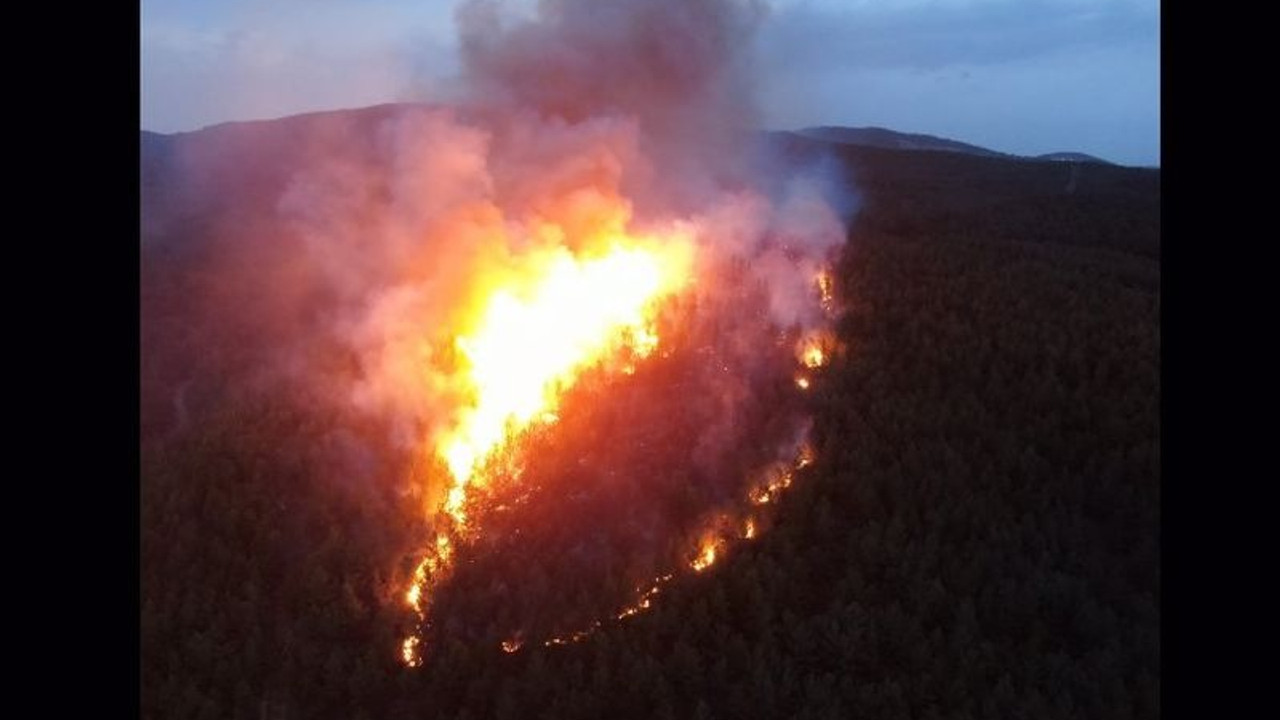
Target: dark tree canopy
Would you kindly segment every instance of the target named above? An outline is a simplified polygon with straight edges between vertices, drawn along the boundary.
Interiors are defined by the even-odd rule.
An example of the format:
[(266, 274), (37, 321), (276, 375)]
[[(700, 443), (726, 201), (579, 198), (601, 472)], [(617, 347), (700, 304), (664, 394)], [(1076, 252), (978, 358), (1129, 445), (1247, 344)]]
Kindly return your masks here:
[[(704, 573), (674, 583), (648, 613), (605, 628), (583, 643), (504, 654), (491, 645), (444, 641), (421, 670), (402, 668), (393, 651), (411, 619), (392, 601), (400, 556), (423, 532), (420, 517), (395, 495), (321, 480), (326, 447), (341, 432), (376, 438), (380, 429), (340, 427), (308, 411), (307, 399), (282, 387), (247, 393), (231, 388), (250, 342), (214, 342), (224, 328), (182, 299), (183, 288), (201, 281), (198, 257), (143, 246), (142, 709), (143, 718), (991, 718), (1154, 718), (1159, 716), (1160, 276), (1159, 172), (1088, 164), (1074, 177), (1068, 164), (847, 147), (835, 150), (863, 197), (837, 272), (841, 352), (812, 388), (816, 458), (782, 502), (768, 532)], [(817, 142), (778, 138), (796, 157), (825, 149)], [(479, 566), (464, 578), (484, 593), (492, 582)], [(179, 382), (186, 383), (181, 419), (170, 405)]]

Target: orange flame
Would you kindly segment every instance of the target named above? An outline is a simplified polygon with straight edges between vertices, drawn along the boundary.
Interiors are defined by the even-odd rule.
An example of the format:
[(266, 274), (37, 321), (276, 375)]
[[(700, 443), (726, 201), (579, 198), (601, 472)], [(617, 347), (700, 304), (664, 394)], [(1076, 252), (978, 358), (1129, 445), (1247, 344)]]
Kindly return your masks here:
[[(748, 492), (748, 499), (757, 505), (771, 502), (792, 484), (795, 472), (814, 462), (814, 450), (806, 440), (799, 448), (795, 459), (789, 468), (784, 463), (780, 469), (775, 465), (773, 478), (763, 486)], [(675, 578), (675, 573), (667, 573), (655, 579), (648, 589), (637, 588), (638, 600), (620, 609), (613, 618), (620, 621), (638, 614), (650, 608), (654, 598), (660, 593), (662, 586)], [(722, 555), (721, 549), (729, 542), (712, 532), (703, 537), (696, 557), (687, 566), (697, 573), (701, 573), (716, 562)], [(568, 634), (550, 637), (542, 642), (545, 647), (562, 646), (583, 641), (603, 626), (598, 619), (588, 627)], [(748, 540), (755, 538), (758, 532), (755, 517), (748, 516), (744, 522), (741, 538)], [(726, 518), (717, 516), (711, 523), (722, 529)]]
[(808, 334), (801, 339), (796, 349), (797, 358), (804, 367), (813, 370), (820, 368), (828, 364), (834, 344), (834, 339), (828, 331), (820, 330)]
[[(539, 256), (518, 277), (491, 290), (470, 324), (455, 336), (465, 400), (454, 424), (434, 439), (434, 450), (450, 472), (450, 483), (445, 492), (434, 545), (416, 567), (403, 599), (419, 618), (418, 632), (402, 640), (401, 655), (405, 664), (415, 668), (423, 663), (420, 633), (427, 621), (432, 593), (451, 568), (456, 540), (467, 539), (469, 488), (492, 482), (490, 461), (535, 423), (556, 424), (559, 398), (587, 368), (599, 365), (629, 375), (636, 371), (636, 361), (650, 355), (660, 344), (654, 323), (659, 300), (680, 290), (688, 281), (692, 250), (690, 238), (679, 236), (660, 239), (612, 236), (593, 244), (604, 252), (576, 255), (562, 247)], [(812, 448), (805, 444), (793, 464), (775, 467), (766, 483), (751, 490), (747, 498), (757, 506), (773, 502), (792, 482), (793, 472), (813, 462)], [(734, 532), (728, 518), (717, 518), (717, 531), (704, 537), (688, 568), (701, 574), (721, 557)], [(803, 339), (796, 350), (800, 364), (812, 371), (829, 361), (828, 337), (817, 333)], [(673, 573), (655, 579), (649, 588), (637, 588), (637, 598), (612, 616), (619, 621), (646, 611)], [(544, 647), (581, 642), (603, 626), (599, 619), (583, 629), (543, 640)], [(825, 308), (830, 310), (831, 278), (824, 270), (816, 280)], [(748, 540), (757, 536), (756, 518), (747, 517), (739, 536)], [(525, 643), (520, 636), (501, 642), (503, 652), (516, 653)], [(796, 383), (802, 390), (811, 387), (808, 374), (796, 375)]]
[(834, 284), (833, 279), (830, 273), (824, 269), (817, 274), (815, 281), (818, 289), (821, 307), (830, 314), (834, 308), (834, 294), (833, 296)]
[(690, 247), (678, 239), (659, 242), (617, 238), (602, 256), (582, 259), (561, 248), (536, 263), (529, 279), (515, 287), (494, 290), (473, 329), (457, 337), (456, 345), (466, 365), (465, 383), (474, 402), (463, 410), (458, 424), (437, 441), (437, 450), (454, 478), (443, 508), (460, 528), (466, 528), (467, 485), (473, 481), (484, 484), (483, 463), (514, 435), (537, 420), (554, 424), (559, 391), (571, 385), (582, 370), (625, 348), (642, 359), (657, 347), (658, 338), (652, 324), (658, 300), (680, 288), (686, 282)]
[(826, 360), (826, 356), (825, 352), (821, 346), (815, 342), (806, 345), (803, 351), (802, 361), (806, 367), (813, 368), (817, 368), (823, 366)]
[(812, 464), (815, 459), (815, 451), (810, 443), (806, 442), (801, 445), (795, 464), (796, 469), (802, 469)]
[(718, 543), (714, 538), (703, 542), (699, 555), (695, 559), (691, 561), (690, 566), (695, 572), (701, 572), (712, 565), (717, 560), (717, 547)]
[[(678, 233), (662, 238), (615, 236), (594, 239), (598, 252), (575, 255), (563, 246), (536, 256), (513, 280), (492, 289), (470, 326), (454, 338), (462, 365), (461, 374), (467, 400), (454, 425), (436, 439), (434, 448), (452, 476), (441, 507), (445, 518), (438, 527), (434, 545), (416, 567), (403, 599), (419, 618), (419, 633), (426, 620), (431, 592), (451, 567), (455, 538), (467, 538), (469, 486), (488, 484), (487, 462), (534, 423), (555, 424), (559, 397), (585, 369), (621, 357), (621, 372), (634, 373), (634, 360), (649, 356), (660, 343), (654, 324), (659, 301), (685, 285), (691, 267), (692, 239)], [(414, 668), (422, 662), (419, 635), (405, 638), (400, 652), (404, 663)]]
[(419, 650), (420, 638), (416, 635), (410, 635), (405, 638), (402, 643), (401, 654), (403, 662), (410, 667), (419, 667), (422, 663), (422, 659)]

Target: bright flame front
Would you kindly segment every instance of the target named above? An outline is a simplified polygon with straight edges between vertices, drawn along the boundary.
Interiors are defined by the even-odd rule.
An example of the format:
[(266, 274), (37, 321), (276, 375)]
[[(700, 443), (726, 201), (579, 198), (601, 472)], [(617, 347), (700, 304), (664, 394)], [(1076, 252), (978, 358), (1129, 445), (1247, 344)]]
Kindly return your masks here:
[(652, 326), (657, 301), (684, 284), (688, 265), (687, 248), (678, 242), (625, 245), (619, 241), (604, 255), (580, 260), (562, 248), (546, 259), (534, 278), (519, 289), (499, 288), (491, 296), (474, 329), (455, 340), (466, 367), (466, 386), (474, 402), (463, 410), (458, 424), (438, 442), (438, 451), (450, 470), (454, 482), (444, 508), (459, 525), (465, 525), (466, 486), (476, 478), (486, 460), (516, 433), (538, 420), (554, 423), (558, 394), (573, 383), (579, 371), (623, 350), (641, 359), (651, 353), (659, 341)]
[[(636, 361), (650, 355), (659, 344), (655, 319), (660, 300), (681, 290), (690, 280), (693, 250), (691, 238), (677, 235), (663, 238), (608, 237), (595, 241), (596, 252), (576, 254), (563, 246), (526, 260), (519, 272), (493, 284), (469, 322), (454, 337), (463, 402), (456, 412), (454, 423), (433, 439), (432, 449), (446, 465), (450, 477), (435, 530), (435, 541), (418, 563), (403, 600), (417, 615), (419, 628), (402, 642), (402, 662), (414, 668), (423, 663), (421, 633), (428, 625), (434, 593), (451, 572), (455, 551), (483, 529), (467, 525), (471, 487), (484, 487), (507, 468), (489, 462), (537, 423), (556, 424), (560, 397), (586, 369), (597, 366), (628, 375), (635, 373)], [(714, 528), (701, 539), (695, 556), (686, 560), (688, 570), (702, 574), (729, 551), (735, 539), (752, 540), (759, 531), (754, 513)], [(792, 483), (796, 471), (813, 462), (813, 449), (805, 443), (793, 462), (773, 465), (762, 482), (749, 490), (746, 500), (756, 506), (774, 503)], [(811, 384), (809, 375), (828, 364), (834, 344), (827, 332), (816, 332), (800, 338), (794, 351), (802, 369), (795, 382), (805, 391)], [(616, 621), (644, 612), (674, 574), (669, 573), (638, 589), (634, 600), (614, 613)], [(598, 619), (585, 628), (543, 640), (546, 647), (583, 641), (603, 625)], [(825, 309), (831, 310), (830, 276), (823, 273), (817, 281)], [(517, 653), (525, 642), (519, 635), (500, 644), (505, 653)]]
[[(436, 439), (434, 450), (449, 469), (450, 483), (442, 504), (445, 519), (437, 525), (435, 543), (417, 565), (403, 599), (419, 618), (419, 633), (428, 616), (431, 596), (450, 570), (455, 538), (467, 538), (468, 487), (488, 483), (486, 462), (536, 422), (555, 424), (560, 394), (573, 385), (580, 373), (593, 365), (612, 364), (627, 375), (635, 371), (634, 360), (649, 356), (658, 345), (655, 322), (659, 302), (686, 284), (693, 250), (688, 238), (676, 235), (659, 239), (619, 237), (595, 243), (605, 251), (577, 256), (563, 246), (529, 259), (515, 276), (491, 290), (470, 328), (455, 336), (465, 399), (453, 427)], [(420, 641), (416, 632), (402, 643), (402, 659), (408, 666), (422, 664)], [(514, 653), (520, 646), (514, 641), (503, 649)]]

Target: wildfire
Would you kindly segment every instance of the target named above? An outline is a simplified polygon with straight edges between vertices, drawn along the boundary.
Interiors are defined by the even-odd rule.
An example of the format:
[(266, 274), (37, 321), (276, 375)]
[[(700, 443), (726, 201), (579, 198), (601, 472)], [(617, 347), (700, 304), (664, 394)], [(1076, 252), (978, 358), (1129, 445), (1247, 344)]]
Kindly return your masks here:
[(802, 469), (812, 464), (815, 459), (815, 452), (812, 446), (807, 441), (801, 445), (795, 464), (796, 469)]
[[(795, 472), (813, 463), (815, 451), (807, 441), (800, 445), (795, 458), (790, 467), (784, 465), (765, 486), (752, 490), (748, 495), (748, 499), (757, 505), (769, 502), (776, 498), (792, 484)], [(700, 542), (697, 556), (688, 563), (688, 567), (696, 573), (701, 573), (715, 563), (731, 543), (731, 539), (717, 533), (727, 531), (726, 524), (730, 519), (722, 516), (713, 519), (710, 523), (713, 527)], [(639, 614), (651, 607), (654, 599), (661, 591), (662, 587), (675, 577), (675, 573), (668, 573), (654, 579), (650, 587), (637, 587), (637, 599), (617, 612), (613, 619), (620, 621)], [(542, 644), (547, 647), (562, 646), (583, 641), (604, 625), (597, 619), (589, 627), (563, 635), (547, 638)], [(755, 517), (749, 516), (743, 521), (741, 539), (748, 540), (755, 538), (758, 531)], [(513, 652), (504, 641), (502, 646), (505, 652)]]
[(414, 579), (409, 589), (406, 593), (406, 600), (409, 606), (416, 611), (421, 611), (421, 604), (423, 585), (426, 579), (424, 566), (420, 564), (414, 573)]
[[(783, 468), (772, 473), (772, 477), (762, 485), (755, 488), (749, 492), (748, 498), (754, 505), (763, 505), (771, 503), (780, 495), (782, 491), (791, 485), (793, 478), (793, 471), (789, 468)], [(802, 460), (797, 460), (796, 468), (803, 467)]]
[(405, 594), (405, 601), (412, 609), (420, 615), (425, 611), (423, 606), (425, 587), (429, 582), (445, 570), (452, 556), (452, 544), (447, 535), (441, 534), (436, 537), (433, 550), (424, 557), (415, 568), (410, 586)]
[(690, 567), (696, 572), (700, 572), (711, 566), (717, 560), (717, 547), (718, 543), (714, 540), (709, 540), (703, 542), (699, 555), (690, 563)]
[(637, 614), (650, 608), (654, 597), (660, 593), (662, 586), (673, 578), (673, 574), (669, 573), (655, 579), (649, 589), (636, 588), (640, 594), (637, 600), (630, 605), (625, 607), (615, 615), (615, 619), (621, 620)]
[(821, 307), (829, 313), (833, 311), (834, 307), (834, 297), (833, 293), (834, 285), (833, 279), (828, 271), (822, 270), (817, 275), (815, 280), (818, 290)]
[[(555, 425), (560, 397), (586, 369), (598, 366), (629, 376), (660, 344), (655, 324), (659, 301), (678, 291), (688, 282), (693, 244), (686, 237), (650, 238), (612, 236), (589, 243), (596, 251), (576, 254), (561, 246), (531, 259), (523, 270), (492, 286), (473, 316), (454, 337), (462, 402), (452, 425), (434, 438), (431, 446), (450, 475), (437, 518), (434, 542), (415, 568), (403, 599), (419, 618), (416, 632), (402, 641), (401, 657), (412, 668), (423, 664), (421, 633), (428, 625), (432, 594), (450, 572), (458, 544), (468, 544), (475, 529), (468, 522), (469, 489), (488, 485), (511, 468), (493, 462), (535, 424)], [(686, 567), (698, 574), (722, 558), (735, 538), (752, 539), (757, 535), (757, 518), (717, 517)], [(792, 482), (794, 472), (812, 462), (812, 451), (806, 444), (792, 464), (783, 462), (771, 469), (768, 481), (750, 491), (746, 500), (756, 505), (772, 503)], [(809, 372), (827, 364), (830, 345), (825, 334), (805, 336), (795, 350), (804, 369), (795, 379), (801, 390), (810, 388)], [(611, 616), (620, 621), (648, 610), (673, 572), (637, 589), (637, 597)], [(602, 627), (601, 619), (584, 628), (543, 640), (544, 647), (580, 642)], [(816, 281), (826, 306), (830, 298), (830, 276), (823, 272)], [(519, 636), (500, 643), (504, 653), (518, 653), (525, 641)]]
[(537, 421), (555, 423), (558, 392), (572, 384), (581, 370), (616, 355), (649, 356), (659, 343), (652, 323), (657, 301), (685, 284), (688, 265), (687, 246), (677, 241), (630, 241), (617, 238), (603, 255), (583, 259), (562, 248), (540, 262), (531, 279), (515, 288), (501, 287), (492, 293), (474, 328), (456, 338), (456, 347), (466, 364), (465, 383), (473, 402), (463, 410), (456, 426), (436, 443), (453, 479), (443, 508), (460, 528), (466, 528), (467, 485), (472, 482), (485, 483), (484, 462), (517, 433)]
[(402, 643), (401, 654), (403, 662), (410, 667), (416, 667), (422, 664), (422, 660), (419, 651), (420, 638), (416, 635), (410, 635), (404, 639)]
[[(415, 668), (422, 663), (419, 634), (428, 617), (429, 595), (451, 568), (455, 538), (466, 539), (469, 531), (467, 508), (469, 486), (488, 484), (488, 461), (534, 423), (555, 424), (559, 397), (586, 368), (616, 361), (619, 372), (634, 373), (635, 361), (651, 354), (660, 343), (654, 324), (659, 300), (679, 290), (687, 282), (691, 249), (688, 237), (678, 236), (661, 238), (608, 237), (589, 243), (599, 250), (578, 256), (563, 246), (535, 257), (515, 280), (492, 289), (470, 327), (454, 338), (467, 402), (459, 412), (455, 425), (436, 440), (435, 451), (447, 466), (451, 479), (441, 507), (445, 516), (438, 524), (434, 544), (417, 565), (403, 599), (419, 618), (419, 630), (402, 642), (401, 655), (405, 664)], [(505, 652), (518, 651), (522, 640), (502, 643)]]
[(825, 362), (826, 358), (825, 353), (820, 345), (815, 343), (806, 346), (803, 352), (803, 362), (806, 367), (813, 368), (821, 367)]

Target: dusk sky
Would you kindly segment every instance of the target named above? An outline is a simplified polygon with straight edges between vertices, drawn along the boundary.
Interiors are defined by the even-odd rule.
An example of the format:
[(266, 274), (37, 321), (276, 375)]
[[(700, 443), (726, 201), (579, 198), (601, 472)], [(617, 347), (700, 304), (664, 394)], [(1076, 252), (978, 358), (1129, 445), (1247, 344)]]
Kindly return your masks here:
[[(769, 129), (793, 129), (816, 125), (881, 126), (905, 132), (928, 133), (1020, 155), (1076, 150), (1126, 165), (1160, 164), (1160, 8), (1157, 0), (773, 0), (757, 34), (757, 97)], [(241, 0), (143, 0), (142, 9), (141, 115), (143, 129), (166, 133), (191, 130), (224, 121), (268, 118), (316, 110), (359, 107), (394, 101), (447, 101), (458, 66), (451, 0)], [(532, 0), (507, 1), (514, 15), (531, 12)]]

